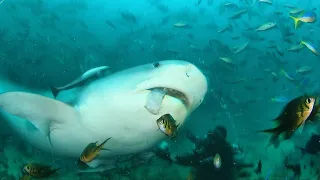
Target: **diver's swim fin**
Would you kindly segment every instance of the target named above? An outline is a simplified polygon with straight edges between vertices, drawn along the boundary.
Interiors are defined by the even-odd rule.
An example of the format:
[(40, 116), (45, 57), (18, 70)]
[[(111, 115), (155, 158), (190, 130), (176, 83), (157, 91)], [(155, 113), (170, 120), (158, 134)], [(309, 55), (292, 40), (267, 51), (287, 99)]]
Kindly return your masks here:
[(60, 124), (64, 124), (69, 123), (74, 124), (80, 118), (80, 114), (72, 107), (62, 102), (42, 96), (37, 94), (22, 92), (8, 92), (0, 94), (0, 108), (8, 113), (30, 121), (37, 129), (45, 135), (48, 136), (50, 144), (52, 145), (50, 135), (51, 131), (58, 128)]

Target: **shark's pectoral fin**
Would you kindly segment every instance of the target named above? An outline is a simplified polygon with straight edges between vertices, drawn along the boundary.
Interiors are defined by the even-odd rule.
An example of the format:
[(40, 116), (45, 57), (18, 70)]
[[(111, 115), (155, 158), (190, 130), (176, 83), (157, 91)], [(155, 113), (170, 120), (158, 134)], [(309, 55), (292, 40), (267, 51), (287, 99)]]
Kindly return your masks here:
[(5, 111), (9, 113), (29, 121), (41, 132), (49, 138), (50, 144), (51, 142), (50, 133), (54, 130), (60, 128), (62, 124), (76, 123), (79, 117), (79, 113), (72, 107), (62, 102), (39, 95), (30, 93), (20, 92), (9, 92), (0, 94), (0, 108)]

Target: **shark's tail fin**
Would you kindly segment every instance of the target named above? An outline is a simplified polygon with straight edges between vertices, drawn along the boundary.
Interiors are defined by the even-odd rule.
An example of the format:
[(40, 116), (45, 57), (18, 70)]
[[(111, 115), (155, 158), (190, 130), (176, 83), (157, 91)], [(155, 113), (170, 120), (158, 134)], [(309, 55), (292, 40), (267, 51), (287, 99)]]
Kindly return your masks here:
[(8, 92), (0, 94), (0, 109), (10, 114), (27, 120), (33, 124), (38, 130), (48, 137), (51, 145), (52, 145), (50, 133), (54, 130), (59, 128), (59, 125), (69, 123), (73, 124), (79, 119), (79, 115), (77, 111), (72, 107), (62, 102), (43, 96), (36, 94), (16, 91), (14, 92)]

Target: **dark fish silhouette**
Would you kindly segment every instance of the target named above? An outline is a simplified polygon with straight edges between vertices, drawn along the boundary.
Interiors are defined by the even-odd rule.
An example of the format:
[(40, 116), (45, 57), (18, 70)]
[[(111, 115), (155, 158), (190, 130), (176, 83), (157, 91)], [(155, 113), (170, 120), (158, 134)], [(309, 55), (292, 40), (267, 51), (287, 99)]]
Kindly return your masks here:
[(257, 166), (257, 169), (256, 167), (255, 172), (256, 174), (260, 174), (262, 170), (262, 163), (260, 159)]
[(302, 154), (309, 153), (307, 154), (317, 155), (320, 151), (320, 135), (316, 134), (313, 134), (306, 144), (305, 147), (306, 148), (296, 147), (299, 148), (301, 150)]

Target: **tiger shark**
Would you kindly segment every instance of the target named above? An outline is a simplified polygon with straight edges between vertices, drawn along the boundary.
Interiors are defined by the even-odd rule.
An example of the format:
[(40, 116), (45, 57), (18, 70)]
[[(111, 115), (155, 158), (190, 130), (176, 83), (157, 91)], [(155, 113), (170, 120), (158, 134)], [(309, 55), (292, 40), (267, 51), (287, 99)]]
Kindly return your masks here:
[[(133, 154), (149, 150), (166, 138), (165, 134), (158, 130), (156, 122), (162, 115), (170, 114), (181, 127), (187, 118), (202, 102), (207, 91), (207, 80), (203, 73), (194, 65), (188, 62), (180, 60), (166, 60), (155, 63), (145, 64), (120, 71), (96, 79), (79, 87), (61, 92), (61, 97), (54, 98), (49, 89), (47, 91), (31, 90), (4, 80), (0, 81), (0, 112), (9, 123), (13, 130), (38, 149), (64, 157), (79, 158), (81, 153), (88, 144), (94, 142), (101, 142), (108, 138), (112, 137), (104, 146), (113, 151), (101, 151), (98, 158), (111, 158), (117, 156)], [(165, 90), (164, 96), (152, 101), (152, 94), (154, 90)], [(154, 106), (155, 103), (157, 110), (154, 114), (148, 110), (148, 106)], [(74, 97), (70, 104), (70, 96)]]

